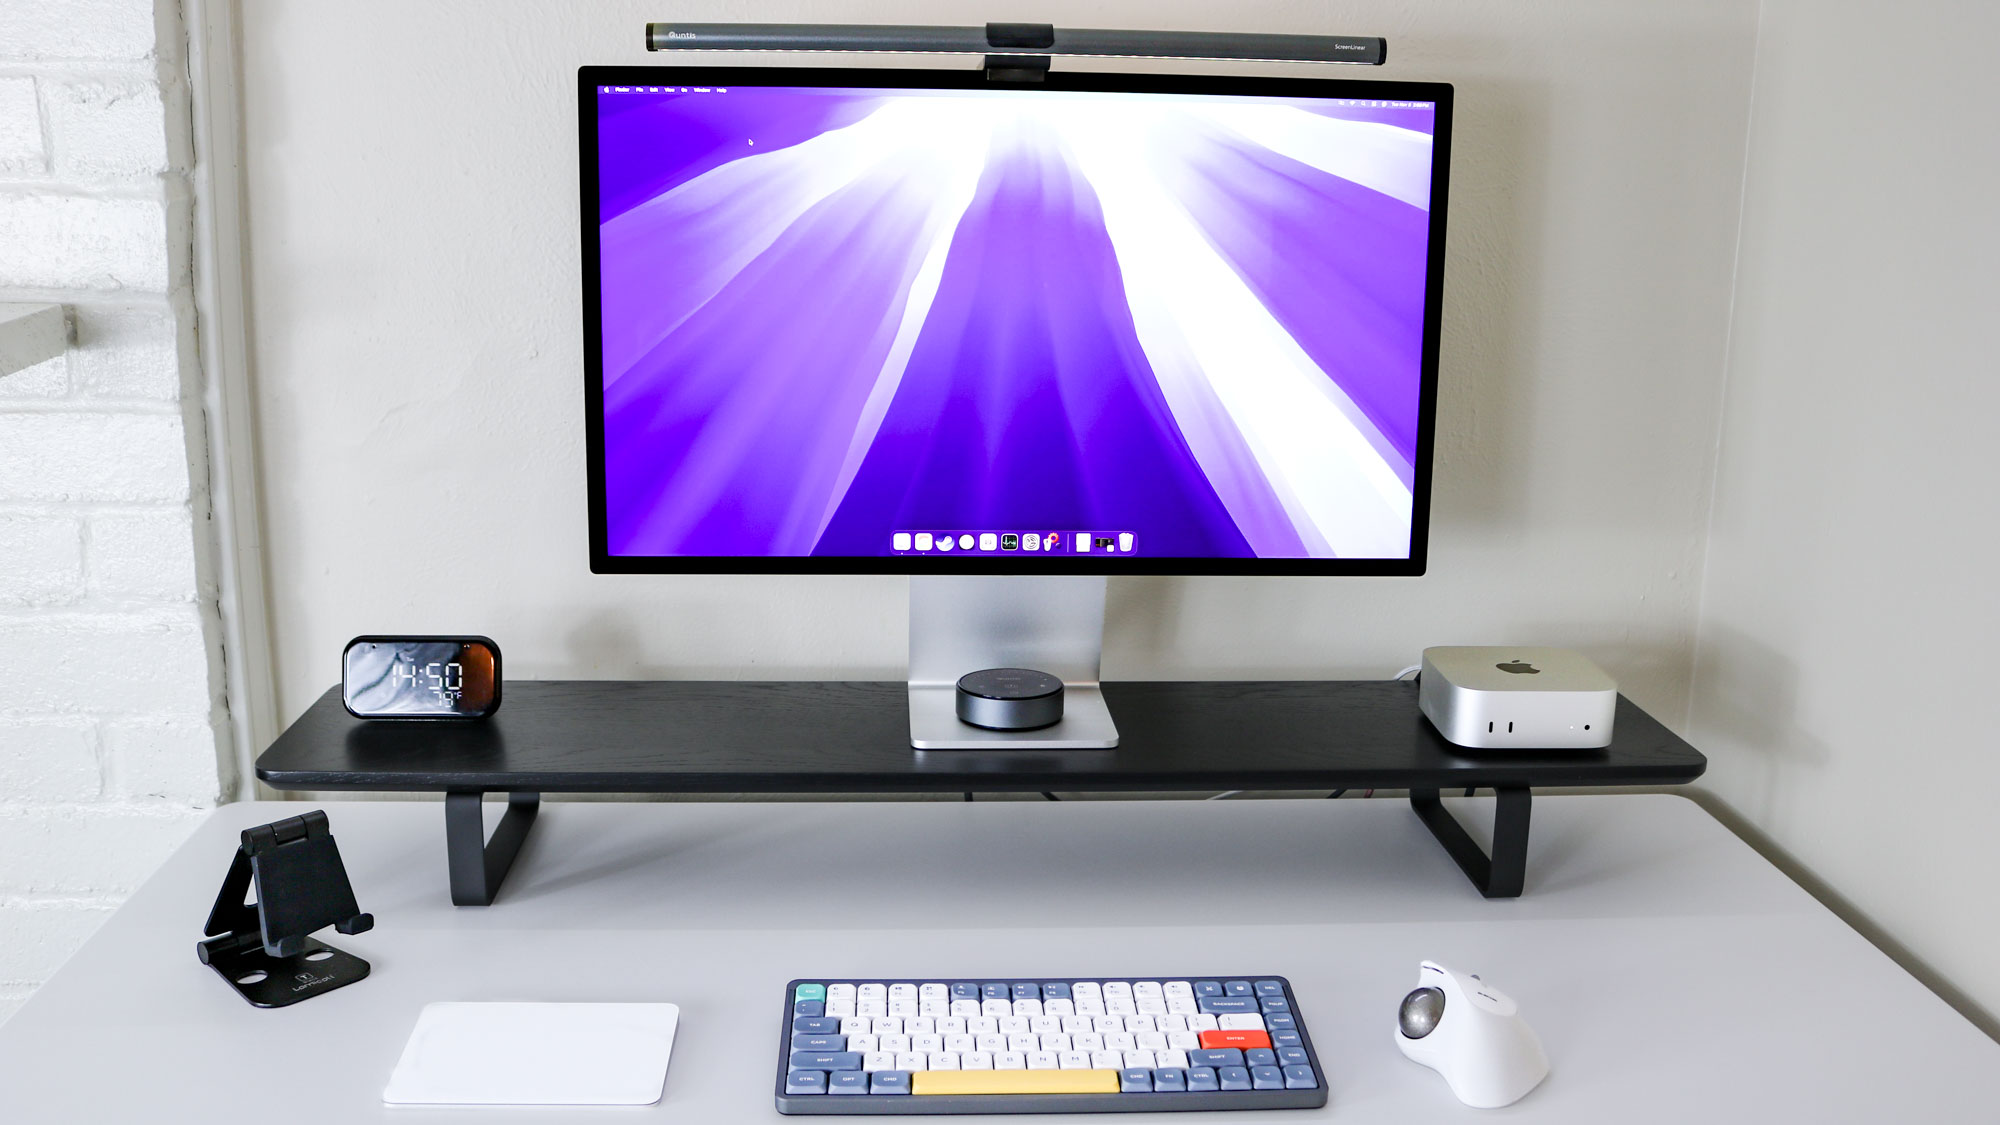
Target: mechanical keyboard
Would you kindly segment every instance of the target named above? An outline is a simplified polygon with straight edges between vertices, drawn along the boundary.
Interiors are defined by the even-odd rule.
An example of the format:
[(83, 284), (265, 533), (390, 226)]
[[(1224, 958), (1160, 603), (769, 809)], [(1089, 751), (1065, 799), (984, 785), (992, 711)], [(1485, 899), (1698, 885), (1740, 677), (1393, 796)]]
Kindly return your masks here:
[(776, 1084), (776, 1107), (783, 1114), (912, 1114), (1220, 1110), (1318, 1107), (1328, 1101), (1324, 1076), (1286, 978), (1267, 976), (906, 981), (878, 980), (794, 980), (786, 987)]

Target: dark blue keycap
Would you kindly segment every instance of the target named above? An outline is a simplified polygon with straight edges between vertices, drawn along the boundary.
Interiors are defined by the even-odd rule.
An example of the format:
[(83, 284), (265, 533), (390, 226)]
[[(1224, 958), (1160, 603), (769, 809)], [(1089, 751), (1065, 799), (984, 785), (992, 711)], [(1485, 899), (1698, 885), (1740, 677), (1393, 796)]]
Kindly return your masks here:
[(1061, 982), (1048, 982), (1041, 985), (1042, 997), (1044, 1001), (1060, 999), (1072, 999), (1071, 989), (1069, 984)]
[(1225, 982), (1224, 987), (1225, 996), (1253, 996), (1253, 987), (1250, 982), (1241, 980)]
[(1199, 1010), (1204, 1013), (1215, 1014), (1256, 1013), (1260, 1010), (1256, 999), (1246, 996), (1205, 996), (1198, 999)]
[(1211, 1067), (1239, 1067), (1245, 1065), (1241, 1050), (1236, 1048), (1200, 1049), (1187, 1052), (1192, 1066)]
[(794, 1019), (792, 1031), (796, 1034), (826, 1035), (838, 1033), (840, 1021), (836, 1018), (823, 1017), (800, 1017)]
[(1042, 996), (1038, 985), (1030, 982), (1017, 982), (1012, 985), (1012, 999), (1016, 1001), (1027, 1000), (1041, 1000)]
[(830, 1075), (830, 1083), (828, 1093), (832, 1095), (866, 1095), (870, 1093), (870, 1076), (864, 1072), (856, 1070), (835, 1072)]
[(841, 1035), (818, 1035), (794, 1034), (791, 1039), (791, 1047), (792, 1051), (841, 1052), (846, 1050), (846, 1037)]
[(1284, 1067), (1288, 1067), (1307, 1064), (1309, 1060), (1307, 1053), (1302, 1047), (1292, 1046), (1276, 1047), (1279, 1064)]
[(1280, 997), (1265, 997), (1260, 999), (1263, 1012), (1267, 1014), (1276, 1013), (1287, 1013), (1291, 1010), (1288, 1001)]
[(1153, 1092), (1152, 1075), (1150, 1069), (1136, 1068), (1120, 1070), (1120, 1089), (1122, 1093), (1143, 1092)]
[(1267, 1030), (1275, 1048), (1295, 1048), (1302, 1047), (1302, 1038), (1296, 1030), (1270, 1030), (1267, 1020)]
[(1002, 983), (986, 983), (981, 986), (981, 1000), (988, 1000), (996, 999), (1003, 1000), (1010, 1000), (1010, 991), (1007, 985)]
[(1224, 1091), (1242, 1091), (1252, 1089), (1250, 1071), (1246, 1068), (1237, 1066), (1233, 1067), (1218, 1068), (1217, 1073), (1220, 1089)]
[(790, 1067), (796, 1069), (830, 1071), (860, 1070), (862, 1065), (862, 1054), (858, 1052), (828, 1052), (794, 1051), (790, 1057)]
[(1283, 982), (1276, 980), (1260, 980), (1255, 983), (1255, 992), (1259, 997), (1274, 996), (1282, 997), (1284, 993)]
[(1282, 1072), (1277, 1066), (1259, 1066), (1250, 1069), (1254, 1090), (1272, 1090), (1285, 1088), (1285, 1080)]
[(1295, 1017), (1288, 1013), (1275, 1013), (1265, 1017), (1266, 1030), (1271, 1032), (1296, 1030), (1297, 1026)]
[(1277, 1066), (1277, 1059), (1275, 1050), (1268, 1048), (1252, 1048), (1244, 1050), (1244, 1063), (1251, 1068)]
[(1193, 984), (1194, 993), (1196, 997), (1220, 996), (1224, 994), (1223, 987), (1219, 982), (1211, 981), (1198, 981)]
[(976, 1001), (981, 998), (980, 989), (977, 984), (967, 983), (956, 983), (951, 986), (951, 1000), (971, 999)]
[(1284, 1067), (1282, 1071), (1286, 1089), (1317, 1089), (1317, 1082), (1310, 1065), (1292, 1065)]
[(794, 1004), (794, 1017), (823, 1017), (825, 1013), (824, 1001), (801, 1001)]
[(1187, 1071), (1187, 1088), (1189, 1093), (1214, 1092), (1219, 1089), (1217, 1071), (1211, 1067), (1191, 1066)]
[(827, 1076), (825, 1072), (814, 1070), (793, 1070), (787, 1076), (786, 1094), (825, 1094), (827, 1085)]
[(878, 1071), (871, 1075), (871, 1095), (908, 1095), (911, 1091), (911, 1074), (906, 1071)]
[(1177, 1068), (1160, 1068), (1153, 1071), (1153, 1092), (1183, 1092), (1187, 1091), (1186, 1072)]

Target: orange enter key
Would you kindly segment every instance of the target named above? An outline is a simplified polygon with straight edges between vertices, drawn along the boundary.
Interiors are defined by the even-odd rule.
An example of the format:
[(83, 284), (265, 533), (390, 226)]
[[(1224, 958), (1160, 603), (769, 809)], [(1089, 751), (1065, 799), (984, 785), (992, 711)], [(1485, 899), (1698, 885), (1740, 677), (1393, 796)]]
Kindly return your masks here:
[(1200, 1033), (1200, 1041), (1202, 1049), (1240, 1048), (1238, 1049), (1270, 1048), (1272, 1044), (1267, 1032), (1260, 1030), (1208, 1030)]

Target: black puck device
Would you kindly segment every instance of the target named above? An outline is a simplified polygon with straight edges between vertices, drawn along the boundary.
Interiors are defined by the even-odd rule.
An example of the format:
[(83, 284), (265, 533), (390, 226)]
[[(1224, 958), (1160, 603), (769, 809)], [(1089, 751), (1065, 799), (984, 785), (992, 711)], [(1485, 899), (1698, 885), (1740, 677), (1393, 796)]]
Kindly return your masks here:
[(1059, 678), (1048, 673), (1026, 668), (993, 668), (971, 672), (961, 677), (956, 683), (956, 714), (961, 721), (981, 728), (997, 730), (1033, 730), (1053, 725), (1062, 719), (1064, 686)]

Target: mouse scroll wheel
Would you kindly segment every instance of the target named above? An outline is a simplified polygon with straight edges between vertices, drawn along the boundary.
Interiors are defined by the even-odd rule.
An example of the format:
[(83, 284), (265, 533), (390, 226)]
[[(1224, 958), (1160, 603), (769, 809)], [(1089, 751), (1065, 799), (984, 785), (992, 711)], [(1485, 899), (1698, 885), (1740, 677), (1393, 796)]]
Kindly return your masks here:
[(1445, 995), (1439, 988), (1423, 987), (1412, 991), (1402, 1001), (1399, 1012), (1399, 1029), (1406, 1038), (1421, 1039), (1436, 1029), (1445, 1005)]

